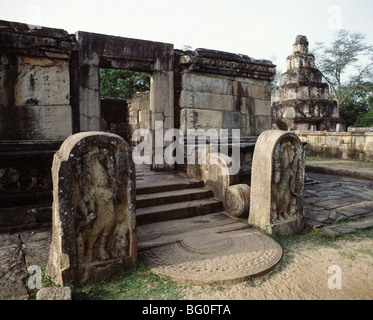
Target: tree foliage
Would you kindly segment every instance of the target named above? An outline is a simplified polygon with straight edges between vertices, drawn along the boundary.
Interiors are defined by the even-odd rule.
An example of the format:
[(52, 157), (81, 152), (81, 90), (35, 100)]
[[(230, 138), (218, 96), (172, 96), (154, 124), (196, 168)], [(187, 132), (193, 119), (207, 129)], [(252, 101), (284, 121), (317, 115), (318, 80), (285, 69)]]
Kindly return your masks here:
[(348, 104), (353, 102), (353, 99), (356, 94), (357, 90), (362, 90), (359, 92), (366, 92), (365, 84), (373, 82), (373, 47), (365, 43), (365, 36), (361, 33), (354, 33), (344, 30), (338, 30), (334, 36), (334, 41), (328, 46), (323, 43), (318, 43), (314, 53), (316, 57), (317, 67), (321, 72), (325, 81), (329, 84), (331, 91), (331, 98), (337, 101), (338, 107), (341, 112), (341, 117), (343, 114), (342, 109), (347, 107)]
[(350, 93), (340, 106), (340, 114), (341, 118), (345, 120), (347, 126), (362, 127), (373, 127), (373, 83), (365, 83), (360, 86), (356, 88), (350, 90)]
[(150, 76), (148, 73), (129, 71), (131, 70), (113, 69), (100, 69), (100, 93), (101, 97), (107, 97), (128, 99), (132, 97), (132, 95), (138, 92), (142, 92), (150, 90)]

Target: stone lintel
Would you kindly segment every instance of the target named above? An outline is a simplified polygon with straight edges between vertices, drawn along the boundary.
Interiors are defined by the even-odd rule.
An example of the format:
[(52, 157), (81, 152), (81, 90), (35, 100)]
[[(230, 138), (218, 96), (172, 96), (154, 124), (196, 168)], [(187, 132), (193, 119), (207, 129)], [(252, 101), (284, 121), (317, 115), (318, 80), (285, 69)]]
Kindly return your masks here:
[(239, 76), (264, 80), (273, 80), (276, 66), (267, 60), (256, 60), (245, 55), (231, 53), (214, 50), (202, 49), (197, 49), (193, 52), (187, 51), (184, 55), (180, 55), (180, 63), (185, 66), (188, 66), (189, 71), (205, 73), (220, 74), (230, 76)]

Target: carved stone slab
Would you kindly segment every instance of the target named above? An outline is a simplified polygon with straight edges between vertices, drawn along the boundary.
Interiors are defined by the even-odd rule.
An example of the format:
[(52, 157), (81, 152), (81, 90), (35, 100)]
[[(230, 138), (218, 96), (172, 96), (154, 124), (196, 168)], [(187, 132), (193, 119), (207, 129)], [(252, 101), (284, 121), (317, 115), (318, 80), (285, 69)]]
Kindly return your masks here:
[(290, 234), (304, 229), (303, 208), (304, 168), (304, 152), (302, 144), (299, 138), (294, 133), (277, 130), (270, 130), (262, 133), (259, 137), (255, 147), (253, 159), (251, 185), (250, 203), (249, 224), (254, 225), (271, 233)]
[[(271, 238), (241, 222), (232, 219), (226, 216), (222, 218), (222, 213), (182, 220), (178, 225), (174, 222), (161, 226), (148, 226), (142, 231), (143, 226), (139, 226), (140, 255), (151, 270), (158, 274), (168, 276), (179, 282), (197, 285), (220, 283), (238, 283), (249, 278), (267, 273), (271, 270), (280, 262), (283, 252), (279, 244)], [(153, 235), (153, 239), (149, 238)]]
[(133, 265), (137, 258), (137, 245), (135, 229), (136, 225), (135, 208), (135, 171), (129, 144), (120, 137), (114, 134), (99, 132), (86, 132), (73, 135), (66, 139), (54, 157), (52, 169), (53, 187), (52, 240), (47, 268), (47, 272), (57, 284), (63, 285), (69, 282), (80, 284), (90, 281), (94, 282), (103, 277), (107, 277), (121, 270), (123, 265)]

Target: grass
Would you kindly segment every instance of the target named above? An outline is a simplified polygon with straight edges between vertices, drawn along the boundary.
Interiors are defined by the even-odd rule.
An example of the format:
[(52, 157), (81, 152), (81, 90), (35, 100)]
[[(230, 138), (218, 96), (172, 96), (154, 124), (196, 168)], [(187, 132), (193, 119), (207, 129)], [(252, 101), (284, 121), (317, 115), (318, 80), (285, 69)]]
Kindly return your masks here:
[(116, 278), (112, 280), (104, 280), (94, 284), (90, 284), (80, 288), (72, 288), (73, 295), (73, 299), (80, 300), (181, 300), (183, 297), (183, 286), (178, 285), (175, 281), (167, 277), (160, 277), (147, 268), (142, 261), (139, 261), (134, 270), (123, 270), (121, 274)]
[(348, 233), (339, 235), (336, 237), (332, 237), (328, 235), (325, 235), (316, 230), (309, 231), (291, 235), (287, 236), (281, 235), (269, 235), (276, 241), (285, 249), (293, 250), (302, 245), (303, 246), (305, 245), (320, 246), (339, 247), (339, 242), (343, 240), (357, 241), (363, 238), (369, 238), (373, 240), (373, 229), (368, 229), (364, 230), (359, 230), (353, 233)]

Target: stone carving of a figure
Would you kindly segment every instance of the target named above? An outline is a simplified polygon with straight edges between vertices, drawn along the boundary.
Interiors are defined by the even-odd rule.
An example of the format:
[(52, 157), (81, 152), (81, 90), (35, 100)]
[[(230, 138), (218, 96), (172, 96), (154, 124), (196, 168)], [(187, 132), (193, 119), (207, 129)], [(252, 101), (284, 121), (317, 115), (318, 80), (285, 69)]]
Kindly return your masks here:
[[(113, 256), (111, 251), (113, 231), (115, 223), (115, 193), (113, 189), (113, 178), (110, 169), (111, 165), (105, 165), (110, 159), (105, 153), (97, 150), (86, 156), (85, 167), (86, 179), (79, 181), (80, 185), (80, 197), (78, 206), (83, 216), (83, 220), (80, 225), (81, 226), (79, 243), (80, 247), (79, 254), (80, 261), (86, 263), (95, 260), (106, 260)], [(97, 252), (94, 258), (93, 252)]]
[(272, 222), (281, 222), (287, 220), (296, 213), (297, 199), (297, 191), (296, 193), (297, 184), (296, 179), (299, 167), (299, 155), (294, 146), (288, 141), (276, 145), (274, 156), (274, 166), (272, 192), (272, 209), (271, 218)]

